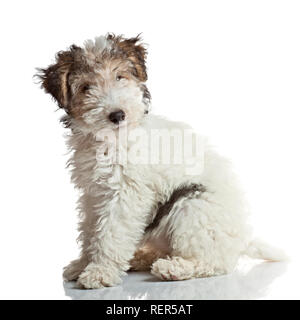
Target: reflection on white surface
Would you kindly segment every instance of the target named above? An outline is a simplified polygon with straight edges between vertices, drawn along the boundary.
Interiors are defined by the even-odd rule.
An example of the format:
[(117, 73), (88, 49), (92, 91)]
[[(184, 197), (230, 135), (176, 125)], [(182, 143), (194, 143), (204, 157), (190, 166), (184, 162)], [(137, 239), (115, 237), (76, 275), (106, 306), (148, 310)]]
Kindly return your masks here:
[[(182, 281), (165, 282), (159, 280), (147, 272), (130, 272), (127, 277), (124, 277), (122, 285), (116, 287), (93, 290), (84, 290), (76, 288), (76, 282), (64, 283), (65, 294), (73, 299), (91, 299), (112, 300), (135, 299), (166, 299), (170, 300), (185, 299), (199, 300), (216, 299), (257, 299), (272, 298), (272, 294), (270, 296), (270, 290), (274, 281), (284, 275), (287, 268), (287, 263), (256, 263), (251, 263), (247, 261), (240, 264), (236, 271), (231, 274), (223, 276)], [(276, 293), (273, 298), (277, 298)]]

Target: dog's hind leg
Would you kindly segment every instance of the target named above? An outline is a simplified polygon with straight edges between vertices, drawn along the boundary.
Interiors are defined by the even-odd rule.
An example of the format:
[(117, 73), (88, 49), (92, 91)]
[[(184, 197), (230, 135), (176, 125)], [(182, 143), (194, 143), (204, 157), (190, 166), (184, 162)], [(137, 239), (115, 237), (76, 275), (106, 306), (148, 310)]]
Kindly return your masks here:
[(181, 257), (176, 256), (170, 258), (164, 259), (159, 259), (152, 265), (152, 269), (151, 271), (154, 275), (163, 280), (185, 280), (193, 278), (196, 276), (197, 264), (195, 260), (191, 260), (185, 259)]
[(151, 269), (151, 266), (156, 260), (166, 256), (162, 252), (155, 249), (148, 245), (147, 245), (135, 251), (134, 257), (130, 262), (131, 267), (129, 271), (147, 271)]
[(172, 280), (170, 281), (179, 280), (185, 280), (195, 278), (215, 276), (223, 273), (222, 272), (218, 273), (208, 266), (203, 264), (201, 261), (196, 258), (184, 258), (180, 256), (173, 256), (165, 259), (159, 259), (155, 262), (153, 264), (151, 269), (151, 273), (159, 278), (163, 280)]
[(231, 216), (230, 208), (218, 204), (215, 196), (203, 192), (200, 196), (197, 194), (195, 198), (181, 198), (174, 204), (169, 212), (162, 217), (159, 224), (153, 232), (167, 234), (169, 238), (170, 253), (169, 258), (163, 259), (158, 259), (152, 266), (152, 274), (164, 280), (182, 280), (200, 277), (214, 276), (229, 273), (233, 270), (237, 262), (238, 258), (244, 247), (243, 236), (239, 233), (243, 232), (242, 222), (236, 217)]

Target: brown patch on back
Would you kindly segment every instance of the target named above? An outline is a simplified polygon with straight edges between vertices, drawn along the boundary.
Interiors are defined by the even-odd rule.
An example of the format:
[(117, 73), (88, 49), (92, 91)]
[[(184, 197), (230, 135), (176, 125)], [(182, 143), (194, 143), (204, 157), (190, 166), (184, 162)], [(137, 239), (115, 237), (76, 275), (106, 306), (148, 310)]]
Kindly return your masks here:
[(156, 228), (159, 224), (162, 218), (170, 213), (175, 203), (180, 199), (184, 197), (191, 197), (204, 192), (206, 191), (206, 188), (201, 184), (193, 184), (189, 185), (182, 185), (175, 189), (169, 198), (165, 203), (159, 203), (156, 215), (153, 221), (149, 224), (145, 230), (145, 232), (149, 232)]

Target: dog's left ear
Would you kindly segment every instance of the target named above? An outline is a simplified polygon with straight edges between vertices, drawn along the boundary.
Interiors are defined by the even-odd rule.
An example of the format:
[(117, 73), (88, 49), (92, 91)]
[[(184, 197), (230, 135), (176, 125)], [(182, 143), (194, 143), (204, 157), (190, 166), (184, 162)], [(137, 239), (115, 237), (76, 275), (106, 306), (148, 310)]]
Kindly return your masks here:
[(144, 82), (147, 80), (146, 61), (147, 51), (143, 44), (140, 43), (142, 39), (141, 40), (140, 35), (137, 36), (133, 38), (125, 39), (121, 38), (118, 42), (118, 48), (125, 54), (127, 59), (129, 59), (132, 63), (134, 68), (133, 72), (136, 77), (141, 81)]

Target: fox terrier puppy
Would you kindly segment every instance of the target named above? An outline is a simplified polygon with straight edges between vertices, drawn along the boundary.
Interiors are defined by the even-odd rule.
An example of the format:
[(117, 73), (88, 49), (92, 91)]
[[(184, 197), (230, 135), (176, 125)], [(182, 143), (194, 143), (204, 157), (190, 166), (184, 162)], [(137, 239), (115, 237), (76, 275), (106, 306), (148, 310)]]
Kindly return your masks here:
[(119, 284), (123, 275), (129, 270), (149, 270), (162, 280), (180, 280), (225, 274), (232, 271), (241, 255), (271, 260), (279, 260), (283, 257), (280, 252), (253, 240), (247, 221), (247, 212), (242, 193), (229, 161), (218, 155), (203, 139), (199, 139), (188, 125), (149, 114), (151, 97), (146, 85), (147, 75), (145, 61), (147, 52), (139, 36), (127, 39), (122, 36), (110, 34), (86, 42), (83, 47), (72, 45), (68, 50), (57, 52), (55, 63), (44, 69), (38, 69), (38, 75), (43, 89), (52, 96), (66, 113), (62, 120), (65, 127), (69, 128), (68, 145), (73, 152), (69, 164), (72, 170), (72, 180), (80, 192), (79, 205), (79, 240), (81, 244), (81, 255), (64, 269), (64, 280), (76, 280), (81, 288), (100, 288)]

